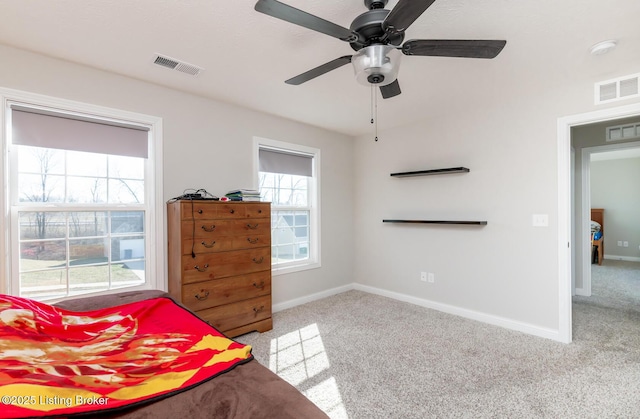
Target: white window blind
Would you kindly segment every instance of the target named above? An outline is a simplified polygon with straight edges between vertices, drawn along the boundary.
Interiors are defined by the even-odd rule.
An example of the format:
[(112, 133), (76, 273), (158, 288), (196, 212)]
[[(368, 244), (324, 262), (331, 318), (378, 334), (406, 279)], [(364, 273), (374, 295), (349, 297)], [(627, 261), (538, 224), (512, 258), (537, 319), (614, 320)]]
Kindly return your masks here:
[(293, 153), (288, 151), (273, 149), (259, 148), (259, 171), (264, 172), (285, 174), (302, 176), (313, 177), (313, 156), (309, 155)]
[(12, 127), (12, 144), (21, 145), (98, 153), (133, 157), (148, 158), (148, 128), (139, 126), (118, 124), (110, 124), (106, 121), (91, 119), (21, 107), (13, 105), (11, 109)]

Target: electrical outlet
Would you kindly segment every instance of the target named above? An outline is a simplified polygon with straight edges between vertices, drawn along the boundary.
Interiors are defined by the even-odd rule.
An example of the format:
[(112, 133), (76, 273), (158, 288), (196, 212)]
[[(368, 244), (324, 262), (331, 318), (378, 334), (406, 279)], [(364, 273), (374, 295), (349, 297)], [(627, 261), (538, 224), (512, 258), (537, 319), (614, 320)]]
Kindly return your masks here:
[(618, 247), (622, 247), (622, 242), (620, 239), (618, 242), (617, 240), (617, 245)]
[(428, 272), (428, 282), (430, 283), (434, 283), (435, 281), (435, 274), (430, 272), (429, 274)]
[(425, 272), (421, 272), (420, 280), (424, 282), (427, 282), (427, 273)]
[(533, 214), (532, 219), (532, 225), (535, 227), (548, 227), (549, 225), (549, 221), (548, 214)]
[(624, 241), (623, 243), (623, 247), (627, 248), (629, 246), (629, 242), (628, 241)]

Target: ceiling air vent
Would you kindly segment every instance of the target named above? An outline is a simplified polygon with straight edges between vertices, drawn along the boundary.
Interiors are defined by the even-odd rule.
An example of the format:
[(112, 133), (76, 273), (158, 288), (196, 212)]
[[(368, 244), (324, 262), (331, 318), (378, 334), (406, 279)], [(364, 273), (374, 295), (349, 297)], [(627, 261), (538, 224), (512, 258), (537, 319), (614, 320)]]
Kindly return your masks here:
[(640, 74), (625, 76), (614, 79), (601, 82), (595, 84), (595, 103), (596, 105), (629, 98), (640, 97)]
[(155, 55), (153, 62), (154, 64), (185, 73), (189, 74), (193, 76), (198, 76), (204, 69), (195, 65), (191, 64), (165, 56), (159, 55)]
[(608, 127), (606, 129), (606, 141), (609, 142), (614, 141), (627, 140), (636, 138), (640, 138), (640, 123), (632, 123), (628, 124)]
[(620, 97), (637, 96), (639, 92), (638, 84), (639, 80), (639, 77), (632, 77), (634, 78), (625, 79), (620, 81)]

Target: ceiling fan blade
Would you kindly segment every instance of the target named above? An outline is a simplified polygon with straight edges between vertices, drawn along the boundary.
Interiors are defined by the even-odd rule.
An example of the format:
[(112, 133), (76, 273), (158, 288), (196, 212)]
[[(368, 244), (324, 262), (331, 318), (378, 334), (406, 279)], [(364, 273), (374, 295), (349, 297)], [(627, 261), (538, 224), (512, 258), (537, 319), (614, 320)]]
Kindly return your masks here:
[(382, 95), (384, 99), (386, 99), (397, 96), (397, 95), (401, 94), (401, 90), (397, 78), (395, 81), (389, 84), (384, 86), (380, 86), (380, 90)]
[(290, 79), (285, 81), (285, 83), (293, 85), (299, 85), (317, 77), (351, 62), (352, 56), (343, 56), (319, 66), (315, 68)]
[(255, 10), (271, 16), (312, 30), (320, 32), (347, 42), (354, 42), (358, 40), (358, 35), (348, 29), (336, 24), (290, 6), (275, 0), (259, 0), (255, 6)]
[(406, 42), (402, 46), (402, 52), (406, 55), (431, 56), (455, 57), (468, 58), (484, 58), (488, 59), (495, 58), (502, 50), (506, 44), (506, 40), (411, 40)]
[(383, 29), (388, 33), (398, 33), (403, 32), (429, 7), (433, 4), (435, 0), (399, 0), (395, 7), (388, 14), (382, 24)]

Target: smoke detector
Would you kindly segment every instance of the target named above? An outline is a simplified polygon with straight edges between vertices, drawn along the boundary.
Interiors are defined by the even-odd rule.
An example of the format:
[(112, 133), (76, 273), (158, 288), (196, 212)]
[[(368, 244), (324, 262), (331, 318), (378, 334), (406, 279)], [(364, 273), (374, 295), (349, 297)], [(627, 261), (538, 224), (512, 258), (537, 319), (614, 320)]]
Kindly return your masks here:
[(598, 43), (594, 45), (590, 48), (590, 53), (593, 55), (602, 55), (607, 53), (614, 49), (617, 45), (617, 41), (613, 40), (606, 40), (608, 41), (603, 41)]

